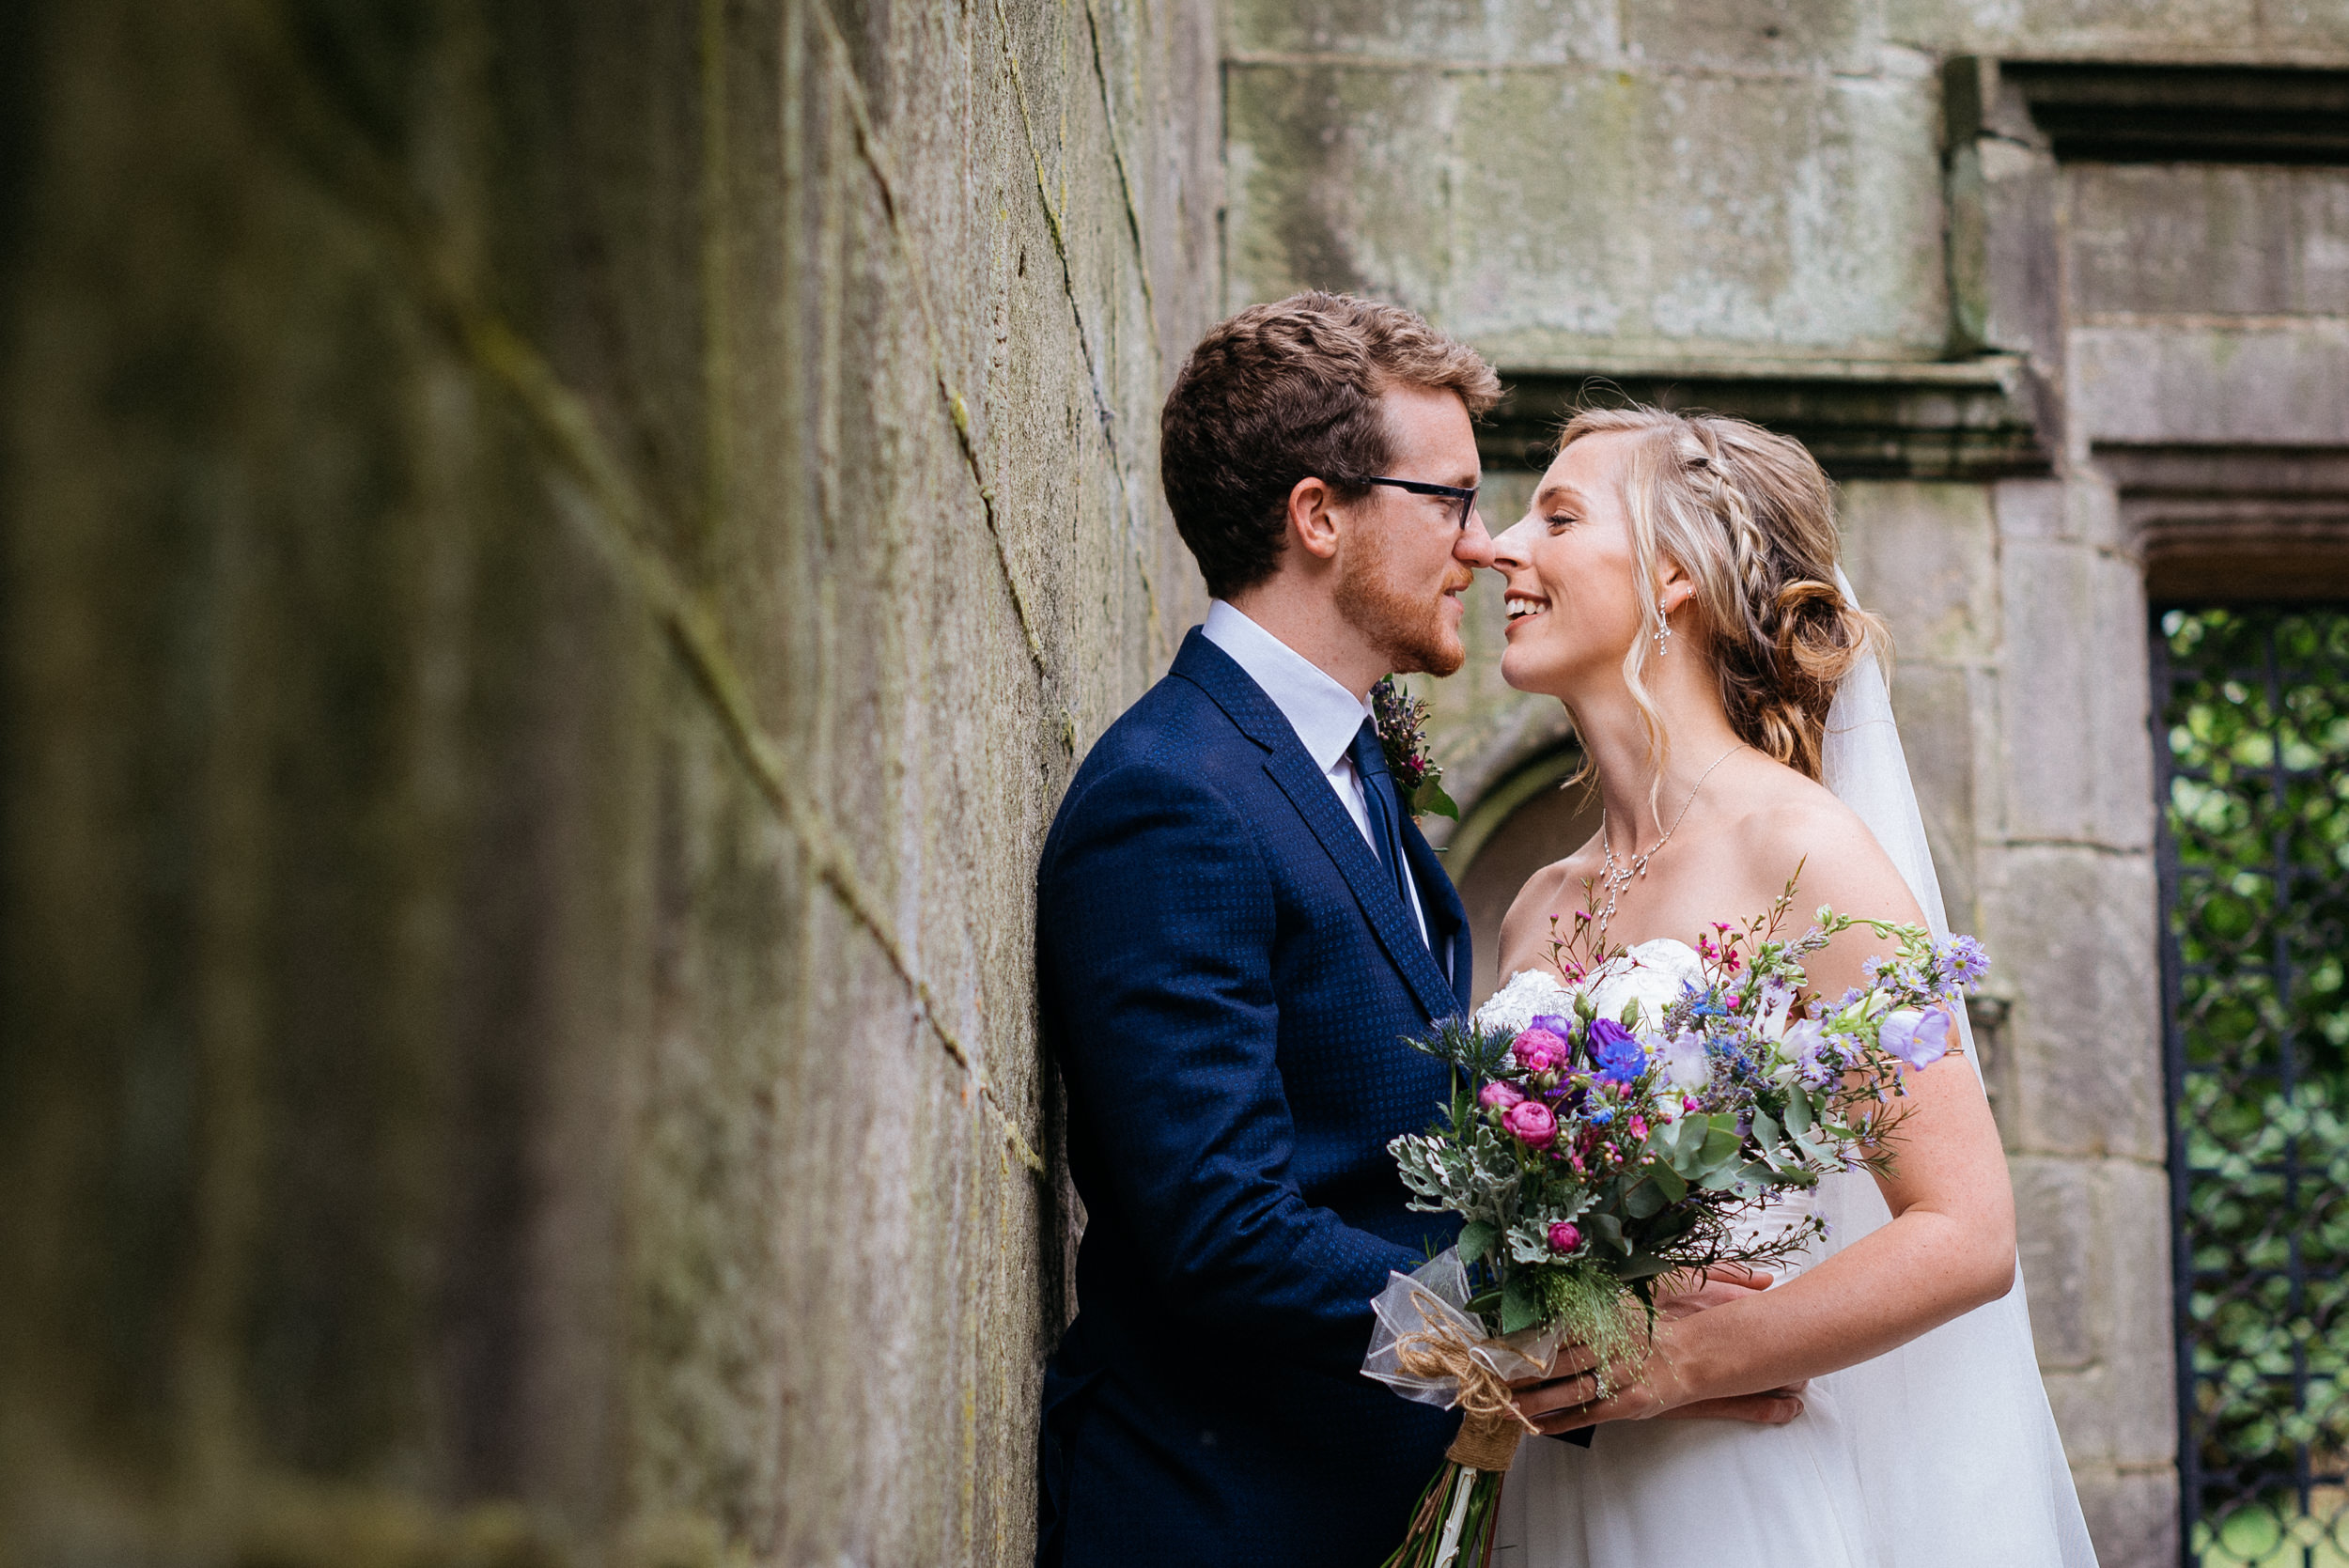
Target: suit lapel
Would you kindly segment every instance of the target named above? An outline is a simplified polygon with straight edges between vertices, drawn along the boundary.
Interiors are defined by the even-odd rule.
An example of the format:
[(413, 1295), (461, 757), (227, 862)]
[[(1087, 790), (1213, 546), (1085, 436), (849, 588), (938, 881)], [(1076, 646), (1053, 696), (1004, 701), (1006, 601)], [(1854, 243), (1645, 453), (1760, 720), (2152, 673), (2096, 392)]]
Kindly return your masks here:
[(1388, 955), (1408, 981), (1431, 1019), (1451, 1016), (1458, 1008), (1452, 986), (1438, 966), (1411, 911), (1404, 904), (1392, 879), (1337, 798), (1326, 777), (1292, 736), (1287, 747), (1275, 749), (1266, 759), (1265, 768), (1291, 800), (1338, 868)]
[[(1430, 1018), (1446, 1017), (1463, 1009), (1462, 996), (1438, 965), (1392, 879), (1276, 705), (1238, 665), (1194, 629), (1187, 637), (1171, 671), (1199, 686), (1248, 737), (1266, 750), (1265, 770), (1285, 794), (1343, 876), (1378, 941)], [(1419, 874), (1423, 901), (1430, 879), (1408, 846), (1416, 840), (1453, 909), (1458, 905), (1417, 830), (1406, 824), (1407, 855)], [(1429, 906), (1431, 931), (1436, 924), (1436, 909)]]
[(1407, 859), (1412, 869), (1428, 921), (1431, 936), (1439, 945), (1448, 935), (1451, 942), (1451, 986), (1460, 1014), (1468, 1015), (1473, 991), (1473, 959), (1471, 935), (1463, 903), (1437, 854), (1413, 821), (1407, 817), (1402, 829)]

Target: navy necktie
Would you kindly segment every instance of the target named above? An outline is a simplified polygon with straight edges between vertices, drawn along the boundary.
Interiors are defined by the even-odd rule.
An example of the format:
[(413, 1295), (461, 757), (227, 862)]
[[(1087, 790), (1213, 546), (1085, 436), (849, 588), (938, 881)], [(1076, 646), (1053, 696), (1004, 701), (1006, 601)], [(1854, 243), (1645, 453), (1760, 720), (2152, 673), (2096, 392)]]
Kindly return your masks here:
[(1392, 877), (1398, 894), (1416, 929), (1417, 918), (1409, 884), (1409, 873), (1399, 831), (1400, 807), (1373, 720), (1365, 719), (1358, 731), (1350, 752), (1363, 793), (1375, 852)]

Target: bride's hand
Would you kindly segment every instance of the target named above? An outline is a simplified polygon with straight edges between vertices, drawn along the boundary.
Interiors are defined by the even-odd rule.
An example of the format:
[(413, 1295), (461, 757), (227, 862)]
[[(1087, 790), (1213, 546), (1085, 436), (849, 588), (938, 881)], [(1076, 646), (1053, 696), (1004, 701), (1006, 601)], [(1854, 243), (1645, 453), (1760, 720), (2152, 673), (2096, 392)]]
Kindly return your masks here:
[(1658, 1298), (1658, 1320), (1654, 1349), (1639, 1361), (1616, 1363), (1607, 1381), (1619, 1391), (1604, 1402), (1594, 1403), (1595, 1357), (1588, 1345), (1563, 1346), (1547, 1379), (1519, 1383), (1518, 1407), (1544, 1432), (1554, 1435), (1607, 1421), (1653, 1418), (1737, 1420), (1765, 1424), (1782, 1424), (1800, 1413), (1803, 1383), (1746, 1395), (1691, 1401), (1672, 1374), (1668, 1343), (1672, 1325), (1703, 1311), (1750, 1297), (1773, 1284), (1772, 1277), (1735, 1264), (1719, 1265), (1683, 1288), (1669, 1290)]

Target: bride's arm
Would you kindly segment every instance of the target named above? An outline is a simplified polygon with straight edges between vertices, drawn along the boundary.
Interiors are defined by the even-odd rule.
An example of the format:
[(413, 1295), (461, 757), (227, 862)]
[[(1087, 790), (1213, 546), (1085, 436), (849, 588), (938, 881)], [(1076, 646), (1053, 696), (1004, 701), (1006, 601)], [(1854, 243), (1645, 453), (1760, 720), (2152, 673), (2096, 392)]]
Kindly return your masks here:
[[(1893, 1171), (1878, 1179), (1892, 1218), (1890, 1223), (1778, 1287), (1659, 1325), (1653, 1354), (1640, 1369), (1617, 1369), (1621, 1393), (1599, 1405), (1583, 1405), (1593, 1387), (1588, 1375), (1561, 1377), (1521, 1395), (1518, 1405), (1547, 1431), (1557, 1432), (1609, 1420), (1651, 1417), (1686, 1405), (1777, 1389), (1869, 1359), (2009, 1291), (2015, 1274), (2014, 1203), (2000, 1141), (1973, 1067), (1954, 1053), (1906, 1078), (1906, 1110), (1891, 1138)], [(1813, 855), (1797, 903), (1922, 922), (1913, 899), (1893, 867), (1862, 833), (1867, 858), (1854, 857), (1848, 841), (1833, 849), (1841, 863)], [(1891, 948), (1862, 927), (1841, 937), (1811, 965), (1812, 986), (1830, 999), (1863, 980), (1862, 962)]]

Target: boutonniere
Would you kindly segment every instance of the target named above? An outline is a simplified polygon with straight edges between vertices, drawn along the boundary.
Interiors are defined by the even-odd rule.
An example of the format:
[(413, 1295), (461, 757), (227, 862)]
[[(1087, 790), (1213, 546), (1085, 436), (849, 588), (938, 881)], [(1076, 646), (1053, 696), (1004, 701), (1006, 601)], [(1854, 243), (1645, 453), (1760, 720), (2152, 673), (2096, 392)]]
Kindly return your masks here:
[(1458, 808), (1440, 786), (1441, 768), (1433, 759), (1423, 733), (1429, 708), (1389, 677), (1382, 677), (1370, 691), (1374, 719), (1388, 770), (1401, 800), (1414, 817), (1432, 813), (1458, 821)]

